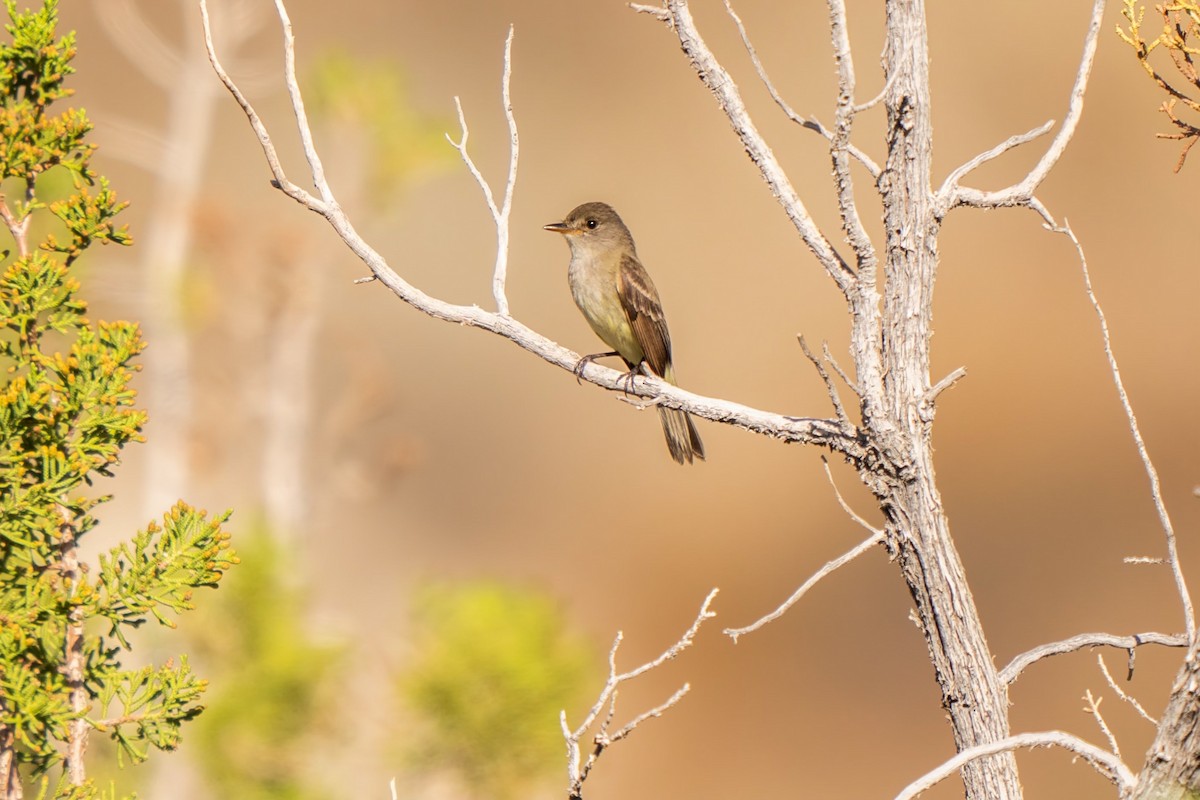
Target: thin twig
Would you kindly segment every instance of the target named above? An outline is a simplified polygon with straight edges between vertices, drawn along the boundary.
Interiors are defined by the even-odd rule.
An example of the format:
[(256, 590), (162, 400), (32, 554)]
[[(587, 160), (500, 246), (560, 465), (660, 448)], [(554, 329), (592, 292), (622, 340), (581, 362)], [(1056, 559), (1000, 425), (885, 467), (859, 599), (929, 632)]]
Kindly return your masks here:
[(845, 424), (848, 430), (854, 428), (843, 406), (837, 389), (824, 365), (810, 350), (803, 335), (799, 334), (797, 338), (802, 351), (814, 366), (825, 385), (832, 404), (838, 419)]
[(493, 296), (497, 306), (497, 312), (503, 316), (509, 316), (509, 307), (505, 290), (510, 234), (509, 221), (516, 178), (519, 152), (519, 138), (511, 98), (511, 49), (515, 29), (511, 24), (505, 45), (502, 87), (502, 97), (510, 138), (510, 152), (509, 169), (503, 202), (498, 207), (490, 186), (467, 151), (469, 131), (459, 96), (454, 97), (462, 137), (457, 143), (446, 133), (446, 138), (459, 154), (482, 191), (494, 221), (497, 234), (497, 246), (493, 278)]
[(1111, 751), (1118, 758), (1122, 758), (1117, 741), (1111, 730), (1104, 719), (1100, 711), (1100, 706), (1102, 702), (1102, 698), (1093, 695), (1089, 688), (1085, 694), (1084, 699), (1086, 703), (1084, 710), (1090, 713), (1107, 740)]
[(729, 0), (724, 0), (725, 9), (739, 31), (743, 45), (749, 56), (759, 78), (774, 101), (790, 120), (805, 127), (811, 127), (806, 119), (799, 115), (782, 96), (775, 86), (758, 55), (757, 51), (749, 37), (748, 32), (741, 18), (736, 12)]
[(700, 35), (686, 3), (679, 0), (668, 0), (666, 9), (669, 13), (669, 21), (694, 71), (714, 95), (747, 153), (756, 166), (783, 210), (803, 240), (842, 292), (849, 299), (855, 284), (854, 274), (849, 265), (836, 250), (814, 221), (773, 152), (752, 121), (734, 80), (717, 60)]
[(1060, 731), (1019, 734), (965, 749), (933, 770), (913, 782), (896, 796), (895, 800), (912, 800), (944, 779), (957, 773), (966, 764), (978, 759), (1023, 748), (1060, 747), (1080, 756), (1102, 776), (1116, 785), (1121, 797), (1126, 796), (1136, 783), (1136, 776), (1117, 756), (1068, 733)]
[(1070, 95), (1067, 113), (1058, 132), (1039, 161), (1020, 182), (1003, 189), (987, 192), (962, 186), (960, 181), (967, 171), (1039, 135), (1040, 128), (1012, 138), (951, 173), (954, 180), (948, 179), (937, 194), (937, 202), (941, 215), (960, 205), (988, 208), (1028, 205), (1035, 191), (1057, 163), (1074, 135), (1083, 111), (1085, 93), (1095, 57), (1106, 0), (1094, 0), (1091, 18), (1074, 84)]
[(1051, 230), (1057, 227), (1057, 223), (1041, 200), (1035, 196), (1030, 196), (1025, 203), (1026, 206), (1042, 217), (1046, 227)]
[[(873, 180), (877, 181), (882, 173), (882, 170), (873, 158), (856, 145), (847, 144), (847, 152), (864, 167)], [(805, 119), (798, 121), (802, 126), (821, 135), (831, 143), (836, 135), (813, 115)]]
[[(621, 684), (648, 672), (675, 658), (691, 645), (702, 624), (715, 615), (710, 606), (718, 591), (715, 587), (706, 597), (695, 620), (683, 636), (656, 658), (632, 670), (622, 673), (617, 673), (616, 656), (624, 635), (618, 631), (609, 653), (609, 676), (596, 702), (586, 715), (578, 728), (571, 730), (564, 709), (560, 714), (560, 724), (567, 748), (567, 762), (569, 782), (569, 798), (582, 797), (582, 786), (599, 756), (609, 745), (626, 737), (641, 724), (647, 720), (661, 715), (680, 701), (691, 687), (686, 683), (664, 702), (637, 716), (615, 733), (609, 734), (609, 727), (614, 716), (618, 689)], [(582, 763), (580, 743), (606, 707), (608, 711), (592, 739), (594, 746), (586, 762)]]
[(1128, 651), (1143, 645), (1152, 644), (1171, 647), (1187, 647), (1187, 638), (1181, 635), (1174, 635), (1155, 632), (1147, 632), (1124, 636), (1100, 632), (1079, 634), (1064, 640), (1040, 645), (1017, 656), (1000, 671), (1000, 680), (1006, 684), (1013, 684), (1026, 668), (1042, 659), (1093, 647), (1104, 646)]
[[(242, 109), (258, 139), (273, 178), (273, 184), (290, 197), (314, 211), (324, 214), (328, 211), (327, 204), (292, 182), (286, 176), (273, 143), (265, 125), (251, 104), (223, 67), (216, 53), (206, 0), (199, 0), (207, 53), (215, 73)], [(290, 21), (284, 26), (285, 40), (285, 50), (292, 52)], [(281, 22), (287, 19), (286, 11), (282, 9)], [(294, 80), (294, 62), (290, 79)], [(277, 1), (277, 10), (281, 10), (282, 4)]]
[(1083, 248), (1066, 220), (1064, 226), (1057, 231), (1067, 235), (1076, 248), (1080, 263), (1086, 292), (1098, 317), (1105, 352), (1112, 377), (1128, 422), (1129, 427), (1149, 481), (1153, 500), (1166, 541), (1167, 553), (1167, 563), (1172, 573), (1183, 608), (1188, 640), (1195, 641), (1196, 625), (1193, 605), (1179, 559), (1174, 528), (1164, 502), (1159, 477), (1151, 459), (1130, 401), (1113, 351), (1107, 319), (1095, 293)]
[[(1156, 728), (1158, 727), (1158, 720), (1151, 716), (1137, 700), (1121, 689), (1112, 676), (1108, 669), (1102, 654), (1097, 653), (1097, 662), (1109, 686), (1118, 696), (1122, 700), (1131, 705), (1140, 716), (1149, 722)], [(1130, 654), (1131, 659), (1135, 651), (1131, 649)]]
[(633, 3), (629, 3), (629, 8), (638, 13), (643, 13), (654, 17), (664, 22), (670, 23), (670, 14), (664, 7)]
[[(761, 81), (774, 101), (791, 121), (805, 128), (816, 132), (832, 142), (835, 135), (815, 119), (801, 117), (787, 102), (776, 88), (760, 59), (752, 43), (742, 20), (732, 7), (730, 0), (724, 0), (727, 12), (736, 25), (744, 46)], [(847, 145), (847, 152), (864, 166), (873, 179), (878, 179), (881, 171), (876, 162), (863, 151), (852, 145)], [(662, 17), (663, 8), (655, 7), (656, 16)], [(646, 7), (632, 6), (636, 10), (642, 10)]]
[(860, 523), (873, 532), (871, 536), (849, 551), (827, 563), (815, 573), (785, 601), (773, 611), (747, 626), (739, 628), (728, 628), (722, 631), (736, 643), (740, 636), (754, 632), (780, 617), (822, 579), (853, 560), (884, 540), (884, 533), (873, 528), (859, 519)]
[(661, 704), (640, 714), (615, 733), (608, 737), (608, 745), (624, 738), (647, 719), (660, 717), (664, 712), (678, 703), (690, 690), (690, 684), (686, 683), (669, 698)]
[(839, 504), (848, 516), (867, 531), (878, 536), (883, 536), (885, 532), (883, 530), (872, 525), (857, 513), (853, 509), (844, 498), (837, 487), (827, 460), (823, 455), (821, 461), (827, 478)]
[(930, 404), (934, 403), (939, 395), (954, 385), (960, 380), (967, 375), (967, 369), (964, 367), (959, 367), (944, 377), (927, 392), (924, 399), (925, 404)]
[(974, 157), (951, 172), (947, 177), (938, 192), (939, 196), (948, 196), (954, 189), (965, 175), (992, 160), (1023, 144), (1033, 141), (1050, 131), (1054, 125), (1054, 120), (1049, 120), (1044, 124), (1025, 133), (1015, 135), (992, 148)]
[(290, 18), (285, 7), (283, 0), (275, 0), (276, 11), (280, 19), (284, 37), (284, 57), (285, 81), (303, 150), (315, 188), (328, 207), (337, 205), (325, 176), (322, 162), (317, 151), (297, 78), (295, 52), (295, 41)]
[(824, 357), (847, 386), (857, 396), (862, 397), (862, 391), (858, 385), (841, 366), (832, 354), (827, 342), (823, 342), (822, 349)]
[[(830, 144), (830, 155), (840, 217), (847, 240), (855, 253), (862, 282), (875, 285), (877, 270), (877, 254), (858, 212), (848, 154), (855, 111), (856, 78), (849, 38), (844, 0), (828, 0), (831, 32), (838, 75), (838, 98), (835, 110), (834, 135)], [(889, 84), (901, 70), (894, 70), (889, 78)]]
[(866, 112), (883, 101), (897, 78), (901, 74), (901, 70), (897, 69), (893, 69), (878, 94), (869, 100), (852, 106), (850, 111), (855, 115)]
[(509, 222), (517, 173), (519, 154), (519, 139), (511, 96), (511, 78), (512, 70), (511, 53), (515, 27), (511, 25), (506, 39), (502, 91), (505, 114), (510, 140), (510, 162), (501, 217), (497, 222), (497, 257), (493, 280), (493, 291), (498, 313), (507, 316), (509, 311), (505, 287), (507, 271), (507, 261), (509, 237)]

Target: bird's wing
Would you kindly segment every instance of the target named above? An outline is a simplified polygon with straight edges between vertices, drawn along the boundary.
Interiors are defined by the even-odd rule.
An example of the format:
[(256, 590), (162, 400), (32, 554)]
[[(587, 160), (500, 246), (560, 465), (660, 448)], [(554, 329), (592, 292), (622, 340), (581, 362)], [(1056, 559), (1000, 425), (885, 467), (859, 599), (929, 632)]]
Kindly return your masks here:
[(628, 317), (635, 337), (643, 350), (647, 364), (656, 375), (664, 376), (671, 365), (671, 347), (669, 334), (658, 293), (646, 270), (634, 256), (627, 255), (622, 258), (617, 277), (617, 289), (620, 300)]

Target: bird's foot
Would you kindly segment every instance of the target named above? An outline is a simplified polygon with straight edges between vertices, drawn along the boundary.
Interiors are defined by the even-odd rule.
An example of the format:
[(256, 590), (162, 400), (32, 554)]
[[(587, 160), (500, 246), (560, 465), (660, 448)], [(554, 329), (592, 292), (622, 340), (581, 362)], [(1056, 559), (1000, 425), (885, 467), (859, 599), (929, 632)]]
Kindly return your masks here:
[(573, 371), (577, 379), (577, 383), (581, 383), (582, 376), (583, 372), (587, 365), (597, 359), (602, 358), (619, 356), (620, 354), (614, 350), (609, 352), (599, 353), (583, 356), (576, 364)]

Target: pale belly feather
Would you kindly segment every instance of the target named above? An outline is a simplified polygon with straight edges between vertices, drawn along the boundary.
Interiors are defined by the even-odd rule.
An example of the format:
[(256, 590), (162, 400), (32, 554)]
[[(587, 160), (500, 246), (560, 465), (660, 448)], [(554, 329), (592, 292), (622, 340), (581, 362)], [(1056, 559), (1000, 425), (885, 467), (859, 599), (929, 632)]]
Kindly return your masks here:
[(619, 353), (626, 361), (636, 365), (644, 359), (644, 351), (634, 336), (632, 328), (616, 290), (614, 276), (592, 274), (593, 265), (580, 259), (572, 259), (568, 275), (571, 291), (575, 302), (594, 331), (604, 343)]

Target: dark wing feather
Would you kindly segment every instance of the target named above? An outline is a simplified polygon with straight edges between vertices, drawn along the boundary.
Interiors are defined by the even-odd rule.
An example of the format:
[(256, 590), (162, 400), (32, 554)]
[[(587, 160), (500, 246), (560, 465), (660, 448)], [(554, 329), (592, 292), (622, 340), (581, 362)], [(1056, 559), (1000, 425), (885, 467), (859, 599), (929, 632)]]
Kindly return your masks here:
[(647, 364), (656, 375), (664, 377), (671, 364), (671, 343), (658, 293), (646, 270), (634, 256), (624, 255), (618, 272), (617, 283), (618, 294), (629, 320), (635, 337), (643, 350)]

